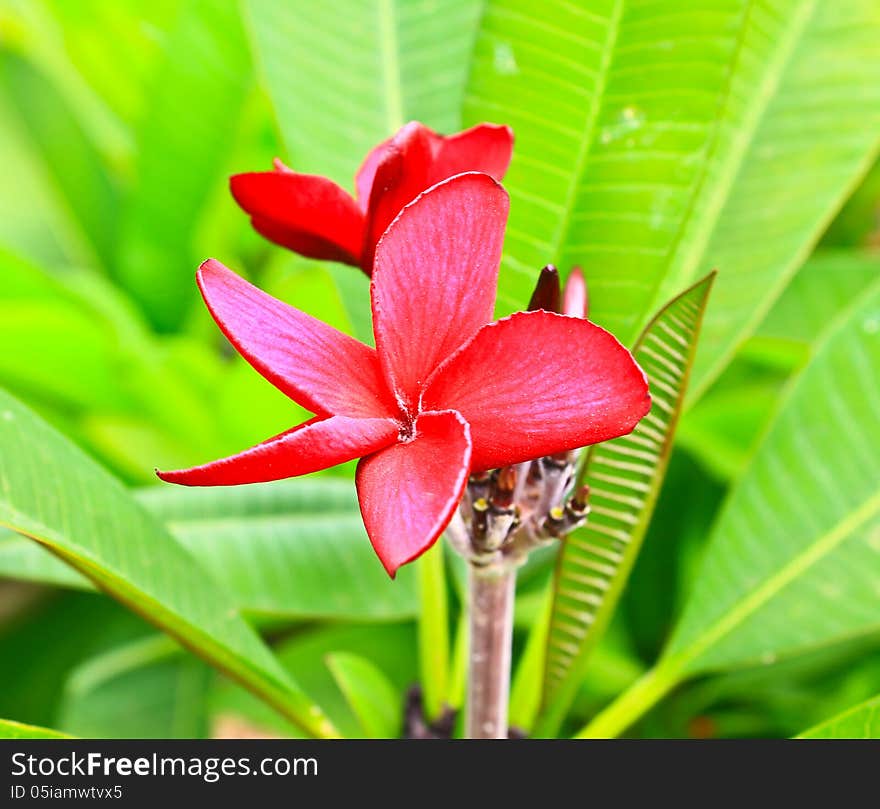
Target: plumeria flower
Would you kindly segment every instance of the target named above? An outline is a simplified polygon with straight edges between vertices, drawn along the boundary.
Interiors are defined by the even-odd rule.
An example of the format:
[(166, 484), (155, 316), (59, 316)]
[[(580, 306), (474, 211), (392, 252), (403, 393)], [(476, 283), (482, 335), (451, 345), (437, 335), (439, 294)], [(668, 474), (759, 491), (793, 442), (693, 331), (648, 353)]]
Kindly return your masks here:
[(429, 187), (456, 174), (472, 171), (485, 172), (500, 182), (509, 166), (513, 144), (513, 133), (510, 127), (482, 124), (450, 136), (441, 136), (419, 122), (411, 122), (370, 152), (357, 173), (355, 198), (327, 177), (295, 172), (276, 159), (274, 171), (238, 174), (231, 178), (231, 191), (238, 204), (250, 215), (253, 227), (268, 240), (308, 257), (353, 264), (371, 275), (376, 244), (389, 225), (404, 206)]
[(487, 174), (464, 173), (433, 186), (402, 210), (377, 245), (371, 289), (375, 350), (259, 290), (213, 259), (202, 264), (196, 279), (212, 316), (237, 350), (264, 377), (292, 399), (316, 414), (312, 419), (237, 455), (187, 470), (159, 473), (163, 480), (188, 485), (234, 485), (305, 475), (359, 457), (356, 483), (362, 515), (371, 543), (389, 575), (430, 547), (449, 523), (471, 474), (611, 439), (630, 432), (650, 407), (646, 378), (627, 350), (612, 335), (587, 320), (543, 311), (520, 312), (491, 323), (508, 204), (507, 192)]

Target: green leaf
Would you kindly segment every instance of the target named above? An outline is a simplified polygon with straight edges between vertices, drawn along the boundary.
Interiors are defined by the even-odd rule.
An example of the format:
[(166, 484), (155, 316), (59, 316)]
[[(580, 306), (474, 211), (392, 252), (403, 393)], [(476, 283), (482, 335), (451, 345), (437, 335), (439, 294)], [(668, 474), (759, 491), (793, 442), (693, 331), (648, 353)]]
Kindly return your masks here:
[(65, 302), (44, 300), (23, 302), (19, 300), (7, 301), (0, 300), (0, 344), (17, 348), (0, 354), (0, 379), (8, 386), (66, 407), (84, 408), (119, 405), (125, 400), (119, 389), (117, 359), (118, 351), (104, 325), (84, 311)]
[(115, 244), (120, 195), (103, 157), (97, 150), (80, 124), (77, 114), (49, 80), (22, 56), (7, 51), (0, 53), (0, 85), (12, 103), (32, 143), (36, 146), (48, 173), (71, 219), (77, 224), (105, 269), (112, 267)]
[(106, 3), (101, 0), (79, 0), (75, 3), (55, 2), (51, 0), (16, 0), (15, 8), (29, 29), (28, 52), (38, 51), (42, 60), (54, 67), (53, 74), (68, 73), (68, 82), (85, 81), (123, 122), (132, 122), (142, 116), (149, 94), (149, 80), (161, 55), (163, 44), (182, 4), (182, 0), (152, 0), (145, 2)]
[(721, 371), (738, 344), (758, 323), (876, 153), (880, 128), (880, 10), (874, 0), (823, 3), (812, 0), (689, 0), (675, 4), (621, 0), (574, 4), (566, 0), (537, 4), (524, 0), (489, 0), (479, 33), (465, 107), (465, 122), (492, 119), (512, 124), (517, 136), (513, 163), (505, 183), (512, 201), (498, 305), (507, 312), (527, 302), (537, 269), (548, 262), (583, 265), (591, 287), (591, 317), (629, 344), (665, 299), (717, 266), (720, 272), (694, 372), (694, 395)]
[(186, 4), (167, 42), (164, 62), (157, 71), (150, 104), (138, 133), (137, 181), (124, 212), (119, 257), (120, 279), (159, 330), (171, 330), (178, 327), (197, 294), (193, 276), (200, 257), (193, 254), (193, 239), (202, 211), (222, 172), (251, 78), (250, 56), (238, 6), (225, 0), (197, 0)]
[(246, 0), (254, 41), (293, 167), (301, 171), (324, 174), (351, 188), (354, 174), (367, 152), (410, 119), (417, 119), (441, 131), (450, 132), (459, 128), (459, 115), (470, 52), (481, 6), (479, 0), (437, 0), (429, 4), (404, 0), (363, 0), (347, 4), (343, 14), (335, 5), (301, 0), (281, 4), (271, 0)]
[(129, 493), (115, 479), (4, 391), (0, 391), (0, 523), (38, 542), (132, 610), (143, 616), (211, 663), (232, 676), (292, 720), (316, 735), (333, 735), (334, 728), (286, 674), (215, 581), (155, 520), (133, 501)]
[(130, 642), (87, 660), (72, 672), (66, 687), (58, 724), (75, 735), (90, 738), (203, 738), (206, 734), (207, 708), (206, 696), (214, 674), (203, 662), (182, 653), (179, 646), (166, 636), (155, 635)]
[[(412, 624), (337, 625), (306, 629), (276, 647), (277, 656), (287, 670), (295, 673), (304, 688), (318, 700), (332, 720), (345, 736), (363, 735), (360, 725), (324, 661), (329, 654), (345, 652), (367, 659), (380, 669), (397, 690), (401, 693), (417, 679), (416, 638)], [(226, 719), (243, 719), (259, 728), (287, 735), (302, 734), (241, 689), (228, 682), (219, 680), (212, 699), (215, 725)]]
[(771, 661), (880, 629), (878, 558), (880, 551), (880, 364), (880, 285), (876, 284), (832, 325), (806, 368), (791, 385), (756, 454), (726, 502), (716, 522), (682, 617), (657, 667), (584, 731), (604, 735), (618, 732), (683, 679), (696, 674)]
[(801, 734), (798, 738), (827, 739), (880, 739), (880, 696), (877, 696), (819, 724)]
[[(120, 637), (130, 637), (132, 632), (143, 632), (143, 623), (113, 601), (91, 594), (64, 592), (52, 595), (29, 588), (16, 588), (7, 582), (3, 584), (4, 600), (4, 617), (0, 626), (0, 716), (14, 716), (20, 721), (30, 724), (55, 726), (65, 684), (70, 672), (84, 660), (101, 652), (109, 645), (119, 643)], [(85, 634), (82, 627), (89, 627)]]
[(846, 309), (880, 277), (880, 257), (872, 253), (849, 250), (828, 250), (815, 253), (798, 272), (756, 332), (759, 337), (793, 341), (812, 345), (833, 319)]
[(437, 543), (417, 560), (415, 564), (418, 580), (419, 608), (418, 615), (418, 626), (420, 677), (424, 698), (425, 713), (431, 721), (440, 717), (449, 695), (450, 649), (449, 615), (447, 589), (444, 561), (443, 543)]
[(54, 739), (73, 738), (62, 732), (42, 727), (24, 724), (10, 720), (6, 720), (0, 719), (0, 738), (5, 739)]
[(161, 486), (143, 492), (142, 501), (155, 514), (160, 517), (246, 611), (285, 618), (325, 618), (363, 620), (397, 620), (414, 616), (417, 609), (415, 570), (401, 570), (396, 580), (390, 580), (376, 557), (364, 529), (352, 481), (325, 476), (226, 489), (191, 489)]
[[(204, 489), (158, 486), (138, 491), (138, 499), (217, 580), (236, 605), (250, 614), (286, 619), (399, 620), (417, 615), (416, 571), (405, 567), (392, 582), (376, 558), (364, 529), (353, 482), (325, 476), (226, 489)], [(68, 567), (23, 538), (0, 534), (0, 575), (69, 586), (87, 586), (87, 582)]]
[[(509, 726), (526, 731), (531, 730), (541, 705), (546, 660), (547, 640), (553, 603), (553, 591), (548, 585), (540, 595), (540, 605), (536, 619), (532, 624), (526, 645), (519, 660), (511, 685), (509, 705)], [(521, 599), (517, 599), (517, 604), (521, 604)]]
[(338, 652), (327, 655), (327, 663), (339, 687), (357, 718), (367, 738), (396, 738), (400, 736), (402, 696), (379, 668), (368, 659), (358, 655), (344, 652)]
[(632, 434), (592, 447), (587, 454), (578, 482), (590, 485), (590, 514), (585, 526), (564, 539), (559, 558), (553, 589), (554, 600), (547, 643), (546, 666), (541, 713), (536, 730), (540, 736), (556, 733), (582, 681), (589, 656), (607, 626), (636, 559), (662, 485), (710, 291), (715, 277), (714, 272), (670, 301), (658, 313), (635, 343), (633, 354), (648, 377), (653, 404), (651, 410)]
[(743, 345), (735, 358), (712, 387), (684, 416), (678, 430), (678, 446), (688, 449), (721, 480), (736, 480), (751, 457), (763, 433), (785, 381), (808, 361), (813, 347), (828, 324), (844, 310), (880, 276), (880, 261), (869, 253), (852, 250), (824, 250), (816, 253), (802, 266), (752, 338)]

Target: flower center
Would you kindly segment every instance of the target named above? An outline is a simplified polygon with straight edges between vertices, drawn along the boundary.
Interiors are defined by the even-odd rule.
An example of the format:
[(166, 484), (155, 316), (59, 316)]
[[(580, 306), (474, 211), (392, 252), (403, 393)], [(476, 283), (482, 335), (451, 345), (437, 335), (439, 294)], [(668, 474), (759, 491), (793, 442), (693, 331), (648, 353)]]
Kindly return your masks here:
[(402, 414), (401, 418), (397, 421), (399, 430), (398, 433), (399, 441), (403, 443), (408, 443), (414, 440), (416, 436), (416, 432), (415, 419), (406, 414)]

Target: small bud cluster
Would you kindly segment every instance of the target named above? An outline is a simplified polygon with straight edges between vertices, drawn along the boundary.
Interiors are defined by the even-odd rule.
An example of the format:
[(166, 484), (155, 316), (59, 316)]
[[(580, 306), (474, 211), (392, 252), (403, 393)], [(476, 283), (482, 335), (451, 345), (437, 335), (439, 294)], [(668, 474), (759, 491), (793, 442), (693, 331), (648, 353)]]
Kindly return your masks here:
[(471, 476), (450, 533), (456, 549), (473, 564), (481, 566), (502, 562), (516, 566), (523, 563), (531, 550), (561, 538), (585, 523), (589, 511), (587, 486), (571, 491), (575, 468), (576, 453), (566, 453)]

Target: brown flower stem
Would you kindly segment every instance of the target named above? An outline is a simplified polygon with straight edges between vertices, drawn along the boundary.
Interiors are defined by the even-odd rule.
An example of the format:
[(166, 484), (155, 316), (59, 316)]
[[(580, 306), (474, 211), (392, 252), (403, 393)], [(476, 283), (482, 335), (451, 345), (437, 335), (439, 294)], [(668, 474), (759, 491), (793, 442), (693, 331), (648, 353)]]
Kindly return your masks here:
[(508, 702), (510, 683), (513, 608), (516, 572), (515, 566), (500, 562), (482, 566), (469, 564), (469, 662), (466, 734), (468, 738), (481, 739), (508, 738)]

